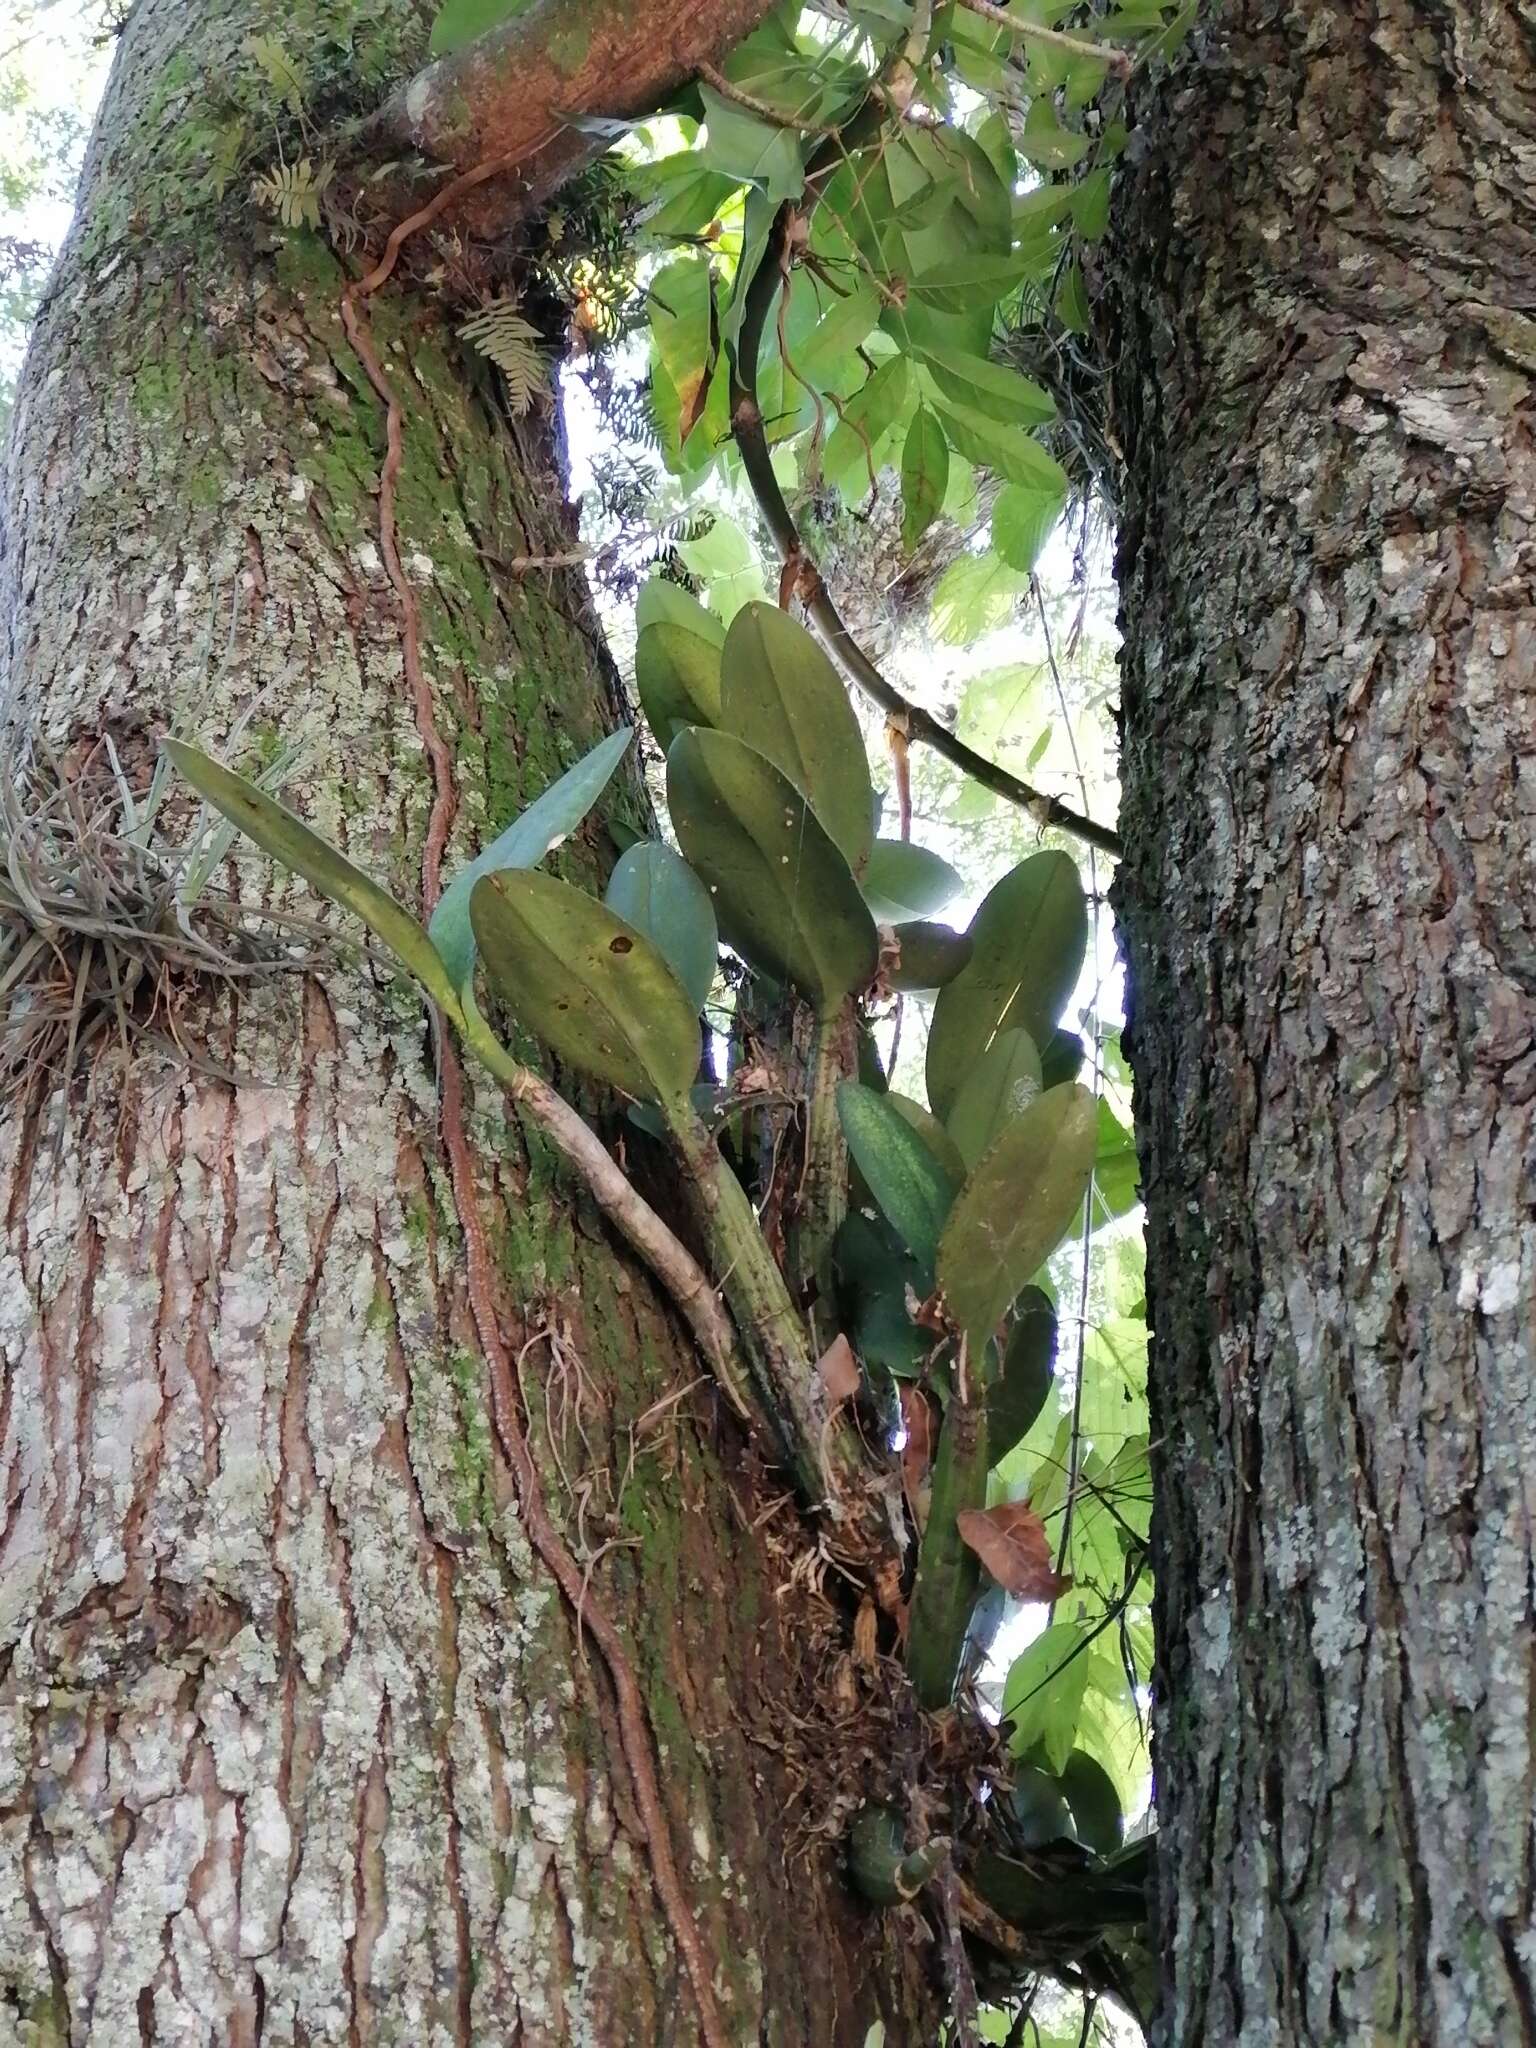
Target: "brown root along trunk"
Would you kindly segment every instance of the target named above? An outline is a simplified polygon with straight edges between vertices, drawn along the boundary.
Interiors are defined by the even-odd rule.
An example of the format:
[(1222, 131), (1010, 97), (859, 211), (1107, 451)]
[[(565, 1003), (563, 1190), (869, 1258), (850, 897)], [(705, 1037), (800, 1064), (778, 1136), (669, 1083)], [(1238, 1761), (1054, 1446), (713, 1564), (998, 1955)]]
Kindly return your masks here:
[(1534, 2038), (1532, 1535), (1536, 1520), (1536, 1047), (1536, 206), (1536, 53), (1530, 9), (1500, 0), (1312, 8), (1234, 0), (1169, 80), (1144, 93), (1106, 278), (1116, 432), (1127, 466), (1122, 553), (1126, 865), (1120, 886), (1149, 1215), (1161, 1673), (1157, 1733), (1167, 2043), (1505, 2044)]
[[(353, 948), (312, 977), (256, 975), (231, 988), (183, 971), (128, 996), (135, 1023), (183, 1041), (191, 1061), (107, 1027), (85, 1043), (69, 1086), (7, 1084), (0, 1131), (0, 2041), (33, 2044), (693, 2043), (699, 2025), (625, 1764), (611, 1678), (522, 1528), (465, 1287), (464, 1226), (440, 1136), (438, 1066), (420, 999), (377, 955)], [(513, 422), (429, 288), (394, 283), (372, 303), (372, 335), (407, 413), (398, 513), (401, 556), (421, 602), (429, 719), (412, 700), (377, 518), (385, 416), (339, 324), (345, 269), (321, 235), (262, 217), (244, 195), (264, 161), (259, 99), (274, 92), (247, 41), (267, 17), (235, 0), (139, 0), (120, 48), (72, 238), (40, 323), (16, 412), (0, 570), (9, 749), (99, 806), (115, 789), (105, 739), (141, 799), (167, 729), (249, 765), (297, 749), (282, 798), (414, 905), (433, 794), (428, 728), (451, 755), (456, 862), (616, 721), (620, 698), (576, 578), (509, 574), (505, 562), (571, 547), (549, 407)], [(882, 2015), (890, 2044), (930, 2039), (925, 1992), (884, 1923), (851, 1907), (788, 1756), (829, 1635), (816, 1602), (783, 1589), (800, 1544), (792, 1516), (762, 1523), (765, 1498), (676, 1321), (537, 1138), (473, 1083), (467, 1116), (478, 1207), (552, 1516), (624, 1641), (643, 1699), (669, 1840), (730, 2040), (859, 2046)], [(412, 9), (324, 0), (300, 37), (317, 105), (377, 97), (421, 55)], [(299, 913), (318, 904), (240, 842), (211, 886)], [(560, 857), (591, 876), (603, 858), (600, 822)], [(195, 810), (183, 790), (159, 814), (174, 836)], [(599, 815), (643, 815), (634, 780)], [(610, 1137), (617, 1108), (587, 1100)]]

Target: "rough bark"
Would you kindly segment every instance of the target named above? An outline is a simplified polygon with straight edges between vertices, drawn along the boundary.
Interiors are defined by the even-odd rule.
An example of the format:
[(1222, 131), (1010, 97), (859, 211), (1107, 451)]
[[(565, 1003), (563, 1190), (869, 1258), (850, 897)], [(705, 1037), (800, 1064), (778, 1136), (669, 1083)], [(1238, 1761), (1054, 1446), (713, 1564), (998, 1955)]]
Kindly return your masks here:
[(1514, 0), (1380, 0), (1352, 7), (1232, 0), (1175, 78), (1145, 96), (1121, 188), (1108, 278), (1116, 433), (1127, 460), (1123, 549), (1125, 869), (1118, 896), (1134, 990), (1133, 1046), (1149, 1212), (1160, 1671), (1156, 1720), (1168, 2043), (1510, 2043), (1534, 2038), (1532, 1537), (1536, 1522), (1536, 1048), (1536, 207), (1536, 17)]
[[(0, 2044), (691, 2043), (698, 2022), (652, 1885), (603, 1670), (521, 1533), (464, 1289), (460, 1231), (439, 1138), (435, 1066), (420, 1002), (380, 960), (354, 954), (309, 984), (257, 982), (232, 1001), (188, 981), (176, 991), (184, 1032), (245, 1084), (143, 1053), (102, 1053), (34, 1119), (0, 1104)], [(204, 171), (263, 9), (234, 0), (139, 0), (118, 55), (71, 242), (43, 314), (17, 406), (0, 561), (0, 627), (10, 725), (66, 749), (108, 732), (136, 774), (169, 726), (219, 748), (244, 712), (256, 747), (305, 743), (285, 797), (408, 900), (416, 900), (432, 780), (402, 670), (399, 611), (379, 554), (375, 499), (384, 419), (337, 318), (343, 272), (317, 236), (267, 231)], [(769, 1521), (678, 1324), (538, 1143), (483, 1090), (471, 1105), (479, 1194), (547, 1488), (568, 1540), (630, 1643), (656, 1745), (671, 1838), (733, 2039), (858, 2046), (882, 2013), (890, 2043), (931, 2037), (926, 1994), (887, 1924), (850, 1906), (827, 1851), (795, 1855), (802, 1783), (788, 1754), (827, 1646), (823, 1607), (783, 1587), (797, 1542), (793, 1522)], [(621, 707), (575, 580), (508, 577), (497, 563), (570, 548), (550, 417), (511, 423), (439, 308), (401, 286), (373, 302), (374, 338), (408, 402), (400, 551), (422, 599), (425, 671), (459, 791), (455, 859), (600, 735)], [(411, 10), (327, 2), (326, 24), (366, 91), (410, 69)], [(226, 870), (253, 899), (316, 907), (246, 853)], [(592, 833), (563, 856), (578, 874), (601, 858)]]

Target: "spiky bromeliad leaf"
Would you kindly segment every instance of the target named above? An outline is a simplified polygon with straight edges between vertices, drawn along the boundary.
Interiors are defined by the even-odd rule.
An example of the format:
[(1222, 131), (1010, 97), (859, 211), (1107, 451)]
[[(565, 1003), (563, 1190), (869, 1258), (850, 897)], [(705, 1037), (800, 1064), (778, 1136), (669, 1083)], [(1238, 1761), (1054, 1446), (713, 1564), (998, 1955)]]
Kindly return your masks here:
[(724, 938), (755, 968), (794, 984), (819, 1007), (828, 1007), (873, 978), (877, 959), (877, 934), (845, 858), (803, 798), (767, 758), (731, 734), (694, 729), (682, 732), (668, 751), (668, 807), (685, 855), (710, 889)]
[(987, 1341), (1019, 1293), (1058, 1244), (1087, 1192), (1097, 1141), (1097, 1109), (1094, 1094), (1074, 1082), (1043, 1093), (1005, 1128), (971, 1173), (952, 1208), (938, 1249), (937, 1274), (951, 1316), (978, 1348)]
[(562, 1060), (641, 1101), (683, 1103), (699, 1069), (700, 1043), (697, 1009), (655, 946), (642, 934), (586, 893), (538, 870), (506, 870), (481, 877), (470, 894), (473, 929), (492, 987), (521, 1023), (545, 1041)]
[(457, 1010), (456, 991), (437, 952), (417, 921), (384, 889), (263, 790), (194, 747), (170, 738), (161, 743), (174, 766), (203, 798), (282, 865), (303, 877), (321, 894), (357, 915), (413, 976), (431, 998), (452, 1012)]
[(491, 303), (457, 329), (459, 335), (502, 372), (509, 410), (515, 417), (528, 413), (536, 397), (548, 390), (548, 377), (538, 329), (520, 312), (515, 297), (504, 297)]
[(829, 659), (807, 630), (776, 607), (755, 601), (742, 607), (730, 624), (722, 658), (721, 725), (768, 759), (801, 792), (856, 874), (871, 853), (873, 792), (862, 735), (846, 689)]

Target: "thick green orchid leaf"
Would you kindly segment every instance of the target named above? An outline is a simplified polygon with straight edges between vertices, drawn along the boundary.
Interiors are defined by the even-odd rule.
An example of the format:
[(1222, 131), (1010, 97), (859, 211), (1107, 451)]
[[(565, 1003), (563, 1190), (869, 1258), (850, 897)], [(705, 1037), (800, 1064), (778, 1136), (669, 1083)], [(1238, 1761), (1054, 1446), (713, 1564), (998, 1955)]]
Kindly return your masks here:
[(482, 877), (472, 890), (471, 910), (474, 932), (492, 988), (523, 1025), (547, 1043), (560, 1059), (640, 1100), (674, 1104), (685, 1100), (698, 1072), (701, 1048), (697, 1009), (658, 950), (640, 933), (595, 899), (559, 879), (535, 870), (508, 870)]
[(871, 981), (877, 964), (877, 934), (847, 862), (802, 795), (766, 757), (732, 734), (695, 729), (681, 733), (667, 753), (668, 807), (685, 856), (708, 886), (724, 938), (755, 968), (794, 985), (822, 1009)]
[(968, 1171), (975, 1166), (1008, 1122), (1018, 1115), (1042, 1092), (1041, 1067), (1038, 1053), (1028, 1033), (1018, 1028), (999, 1032), (978, 1058), (961, 1084), (945, 1122)]
[(892, 931), (899, 955), (886, 972), (891, 988), (900, 992), (921, 993), (937, 991), (958, 975), (969, 962), (973, 949), (970, 937), (947, 926), (922, 919), (895, 924)]
[(941, 1236), (955, 1196), (955, 1181), (889, 1096), (877, 1094), (853, 1082), (843, 1082), (837, 1092), (839, 1115), (852, 1157), (875, 1200), (900, 1237), (919, 1261), (925, 1277), (933, 1272)]
[(721, 720), (722, 635), (712, 636), (668, 616), (645, 626), (637, 638), (635, 654), (636, 689), (648, 723), (660, 747), (667, 748), (680, 730), (692, 725), (717, 726)]
[(161, 743), (170, 761), (199, 794), (274, 859), (304, 878), (323, 895), (356, 914), (437, 1003), (456, 1009), (456, 990), (425, 930), (392, 896), (308, 826), (250, 781), (185, 743), (168, 738)]
[(690, 866), (671, 848), (658, 841), (644, 841), (630, 848), (614, 867), (604, 899), (610, 909), (649, 939), (671, 968), (698, 1012), (704, 1005), (714, 981), (717, 966), (718, 930), (708, 891)]
[(427, 930), (457, 990), (463, 990), (472, 978), (477, 953), (470, 914), (470, 896), (480, 877), (499, 870), (532, 868), (579, 826), (602, 793), (633, 740), (633, 729), (623, 727), (603, 740), (537, 798), (449, 883), (434, 912)]
[(1097, 1139), (1096, 1101), (1091, 1092), (1074, 1083), (1045, 1092), (1006, 1127), (969, 1176), (951, 1210), (939, 1248), (937, 1274), (951, 1316), (978, 1347), (989, 1339), (1008, 1308), (1056, 1247), (1080, 1206), (1088, 1187)]
[(1024, 1028), (1039, 1048), (1051, 1039), (1060, 1010), (1082, 970), (1088, 928), (1086, 904), (1075, 864), (1065, 852), (1044, 852), (1024, 860), (997, 883), (980, 906), (970, 928), (973, 950), (969, 965), (944, 988), (935, 1007), (925, 1064), (929, 1099), (938, 1114), (946, 1116), (963, 1081), (999, 1030)]
[(856, 873), (861, 871), (871, 849), (873, 794), (862, 734), (845, 686), (826, 654), (806, 629), (776, 607), (763, 603), (748, 603), (735, 615), (727, 635), (722, 660), (722, 709), (718, 723), (772, 762), (803, 796)]
[(866, 898), (878, 922), (891, 924), (920, 919), (943, 908), (965, 887), (962, 878), (950, 864), (928, 848), (898, 839), (882, 838), (874, 841), (861, 880)]
[(1001, 1462), (1028, 1433), (1045, 1409), (1053, 1387), (1058, 1335), (1056, 1315), (1046, 1294), (1027, 1286), (1018, 1299), (1000, 1371), (988, 1390), (989, 1456), (994, 1466)]

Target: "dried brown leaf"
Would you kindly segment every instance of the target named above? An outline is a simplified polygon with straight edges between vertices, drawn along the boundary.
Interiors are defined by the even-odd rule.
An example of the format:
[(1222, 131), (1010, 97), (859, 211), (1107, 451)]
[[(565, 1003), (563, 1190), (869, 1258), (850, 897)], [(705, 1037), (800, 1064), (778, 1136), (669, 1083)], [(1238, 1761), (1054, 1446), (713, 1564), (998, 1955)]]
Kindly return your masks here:
[(928, 1478), (934, 1451), (936, 1428), (933, 1406), (926, 1394), (916, 1387), (904, 1386), (899, 1390), (905, 1440), (902, 1453), (901, 1472), (903, 1492), (917, 1527), (920, 1531), (926, 1522), (928, 1502)]
[(830, 1403), (835, 1407), (857, 1395), (860, 1384), (860, 1373), (856, 1358), (846, 1336), (839, 1333), (819, 1360), (817, 1370)]
[(1027, 1502), (1011, 1502), (984, 1509), (962, 1510), (955, 1519), (960, 1538), (979, 1558), (993, 1579), (1014, 1598), (1032, 1601), (1050, 1601), (1071, 1587), (1072, 1579), (1056, 1574), (1052, 1549), (1043, 1521)]

